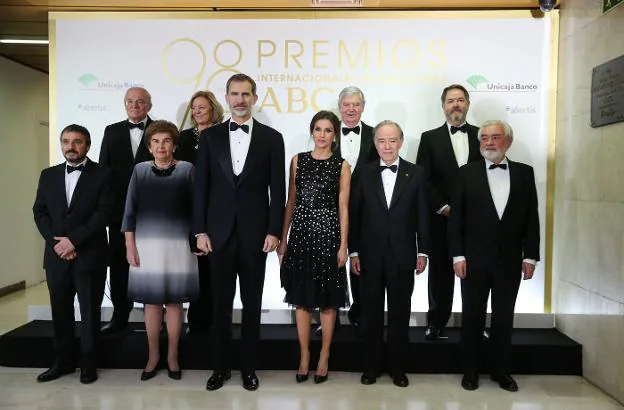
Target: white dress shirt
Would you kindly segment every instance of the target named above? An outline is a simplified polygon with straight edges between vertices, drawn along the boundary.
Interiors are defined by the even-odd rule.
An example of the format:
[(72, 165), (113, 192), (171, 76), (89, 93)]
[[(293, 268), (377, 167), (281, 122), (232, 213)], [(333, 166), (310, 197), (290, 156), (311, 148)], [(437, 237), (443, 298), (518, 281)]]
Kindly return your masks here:
[[(454, 153), (458, 166), (460, 167), (464, 165), (468, 162), (469, 148), (468, 139), (468, 135), (466, 132), (458, 131), (454, 134), (451, 134), (451, 126), (447, 121), (447, 125)], [(467, 123), (465, 122), (459, 126), (462, 126)]]
[[(139, 145), (141, 144), (144, 132), (144, 128), (142, 131), (139, 127), (130, 129), (131, 144), (133, 155), (135, 158)], [(143, 123), (145, 129), (147, 117), (135, 124)], [(134, 125), (135, 123), (129, 119), (127, 120)]]
[[(381, 173), (382, 183), (386, 200), (388, 207), (390, 207), (392, 197), (398, 174), (400, 172), (399, 167), (400, 158), (398, 158), (389, 166), (396, 165), (397, 167), (397, 172), (393, 172), (389, 169), (384, 169)], [(386, 163), (380, 159), (380, 166), (386, 166)], [(427, 255), (422, 253), (418, 253), (418, 256), (423, 256), (427, 257)]]
[[(71, 173), (67, 173), (67, 164), (66, 162), (65, 183), (65, 188), (66, 198), (68, 206), (71, 202), (72, 197), (77, 184), (82, 172), (78, 170), (76, 170)], [(73, 166), (85, 165), (87, 161), (87, 157), (80, 163)]]
[[(229, 131), (232, 166), (234, 174), (238, 176), (242, 172), (248, 152), (250, 144), (253, 124), (253, 119), (251, 116), (249, 119), (240, 125), (244, 124), (249, 126), (249, 132), (246, 133), (240, 128), (234, 131)], [(228, 130), (229, 128), (229, 122), (228, 124)]]
[[(485, 160), (486, 174), (490, 191), (499, 219), (502, 219), (508, 200), (510, 191), (510, 176), (509, 163), (506, 157), (499, 164), (507, 164), (507, 169), (497, 168), (492, 169), (488, 168), (494, 163), (486, 158)], [(465, 256), (457, 256), (452, 259), (454, 263), (465, 259)], [(523, 262), (528, 262), (535, 265), (536, 261), (532, 259), (524, 259)]]
[(361, 121), (355, 125), (360, 127), (360, 134), (355, 134), (357, 133), (351, 131), (347, 134), (342, 134), (342, 128), (347, 126), (341, 122), (340, 127), (341, 138), (340, 141), (340, 153), (343, 159), (345, 159), (350, 166), (350, 169), (353, 174), (356, 165), (360, 150), (361, 144), (361, 135), (363, 131), (362, 125)]
[[(508, 200), (510, 189), (510, 184), (509, 169), (504, 169), (500, 168), (488, 169), (494, 162), (485, 159), (486, 173), (491, 194), (499, 219), (501, 220)], [(505, 158), (499, 163), (508, 165), (509, 167), (507, 158)]]
[[(390, 205), (398, 173), (399, 159), (398, 157), (390, 166), (395, 165), (397, 166), (397, 172), (393, 172), (389, 169), (384, 169), (381, 173), (382, 182), (388, 208), (390, 207)], [(380, 166), (386, 166), (382, 159), (380, 161)]]

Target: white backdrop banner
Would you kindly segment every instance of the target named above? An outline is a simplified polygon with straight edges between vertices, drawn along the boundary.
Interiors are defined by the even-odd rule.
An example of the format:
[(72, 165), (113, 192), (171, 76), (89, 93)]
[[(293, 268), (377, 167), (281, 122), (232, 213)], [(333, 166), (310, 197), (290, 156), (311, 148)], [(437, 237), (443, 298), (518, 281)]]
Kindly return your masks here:
[[(184, 128), (189, 127), (187, 106), (190, 95), (201, 88), (213, 91), (225, 107), (225, 82), (233, 73), (247, 73), (257, 82), (259, 98), (254, 114), (258, 120), (277, 129), (284, 134), (287, 163), (294, 154), (310, 148), (309, 122), (316, 111), (323, 109), (337, 110), (337, 95), (344, 86), (356, 85), (364, 91), (367, 100), (362, 120), (372, 126), (387, 118), (401, 124), (406, 136), (402, 157), (415, 162), (420, 136), (423, 131), (442, 125), (444, 121), (440, 98), (442, 88), (452, 83), (462, 84), (469, 90), (471, 102), (468, 121), (476, 125), (490, 119), (504, 119), (514, 128), (515, 138), (508, 157), (534, 166), (537, 182), (542, 232), (542, 259), (545, 259), (546, 193), (551, 83), (552, 20), (549, 16), (539, 19), (532, 18), (528, 12), (431, 13), (385, 12), (340, 14), (300, 12), (296, 14), (258, 13), (181, 14), (88, 14), (52, 13), (51, 76), (51, 163), (63, 162), (58, 142), (59, 131), (71, 122), (87, 126), (92, 135), (91, 159), (97, 160), (105, 125), (125, 119), (123, 96), (129, 86), (142, 86), (149, 90), (153, 99), (152, 119), (168, 119)], [(544, 310), (544, 262), (540, 262), (533, 280), (522, 283), (516, 311), (539, 313)], [(277, 258), (272, 254), (268, 260), (263, 307), (269, 309), (287, 308), (280, 285)], [(427, 310), (427, 272), (416, 278), (412, 307), (415, 312)], [(454, 311), (461, 311), (461, 299), (457, 282)], [(241, 307), (238, 293), (234, 305)]]

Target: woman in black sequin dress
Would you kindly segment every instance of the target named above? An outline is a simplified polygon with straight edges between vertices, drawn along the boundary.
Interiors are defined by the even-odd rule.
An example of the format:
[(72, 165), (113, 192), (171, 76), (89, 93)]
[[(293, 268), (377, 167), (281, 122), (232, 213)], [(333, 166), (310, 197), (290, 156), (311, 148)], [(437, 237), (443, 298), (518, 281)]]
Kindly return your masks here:
[(329, 356), (337, 308), (349, 305), (345, 265), (347, 258), (348, 206), (351, 173), (347, 162), (333, 153), (332, 149), (339, 134), (340, 121), (331, 111), (320, 111), (311, 119), (310, 130), (314, 143), (314, 151), (297, 154), (291, 161), (289, 193), (286, 208), (282, 238), (278, 253), (281, 264), (281, 283), (286, 292), (285, 301), (296, 308), (296, 320), (301, 352), (299, 369), (296, 376), (297, 382), (307, 381), (310, 357), (309, 347), (312, 313), (316, 308), (320, 310), (322, 333), (322, 346), (314, 381), (320, 383), (327, 380)]

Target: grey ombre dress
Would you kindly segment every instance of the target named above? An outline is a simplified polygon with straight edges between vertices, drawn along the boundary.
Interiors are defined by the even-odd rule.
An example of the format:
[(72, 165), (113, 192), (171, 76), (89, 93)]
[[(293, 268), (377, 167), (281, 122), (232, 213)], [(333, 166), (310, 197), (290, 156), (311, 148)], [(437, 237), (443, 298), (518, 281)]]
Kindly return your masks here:
[(197, 259), (191, 251), (189, 240), (192, 211), (192, 191), (194, 168), (192, 164), (179, 160), (171, 172), (152, 169), (152, 162), (143, 162), (136, 165), (129, 185), (122, 227), (122, 232), (134, 232), (139, 259), (139, 267), (130, 266), (128, 289), (128, 299), (145, 304), (183, 303), (195, 299), (199, 292), (199, 285)]

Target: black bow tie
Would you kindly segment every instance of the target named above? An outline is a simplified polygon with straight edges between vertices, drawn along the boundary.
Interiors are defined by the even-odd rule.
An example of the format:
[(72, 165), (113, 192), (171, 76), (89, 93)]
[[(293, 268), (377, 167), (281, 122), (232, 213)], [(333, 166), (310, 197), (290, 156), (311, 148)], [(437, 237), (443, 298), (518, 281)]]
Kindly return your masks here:
[(142, 122), (136, 123), (128, 122), (129, 129), (140, 128), (138, 129), (144, 130), (145, 126), (146, 125)]
[(450, 127), (451, 133), (452, 135), (456, 133), (458, 131), (460, 131), (464, 133), (467, 133), (467, 124), (465, 124), (459, 127), (452, 126)]
[(76, 166), (75, 167), (68, 164), (66, 167), (66, 170), (68, 174), (69, 174), (75, 171), (81, 171), (81, 173), (84, 169), (84, 165), (83, 164)]
[(343, 135), (346, 135), (350, 133), (351, 132), (353, 132), (359, 135), (360, 133), (360, 127), (359, 125), (352, 128), (344, 127), (342, 129)]
[(230, 124), (230, 131), (235, 131), (240, 128), (243, 132), (248, 133), (249, 133), (249, 125), (245, 124), (240, 125), (235, 122), (231, 121)]
[(502, 168), (500, 169), (506, 170), (507, 168), (507, 164), (491, 164), (489, 167), (489, 169)]
[(391, 166), (384, 165), (380, 165), (380, 171), (382, 171), (386, 169), (388, 169), (394, 173), (396, 173), (398, 169), (398, 166), (396, 165), (389, 165)]

